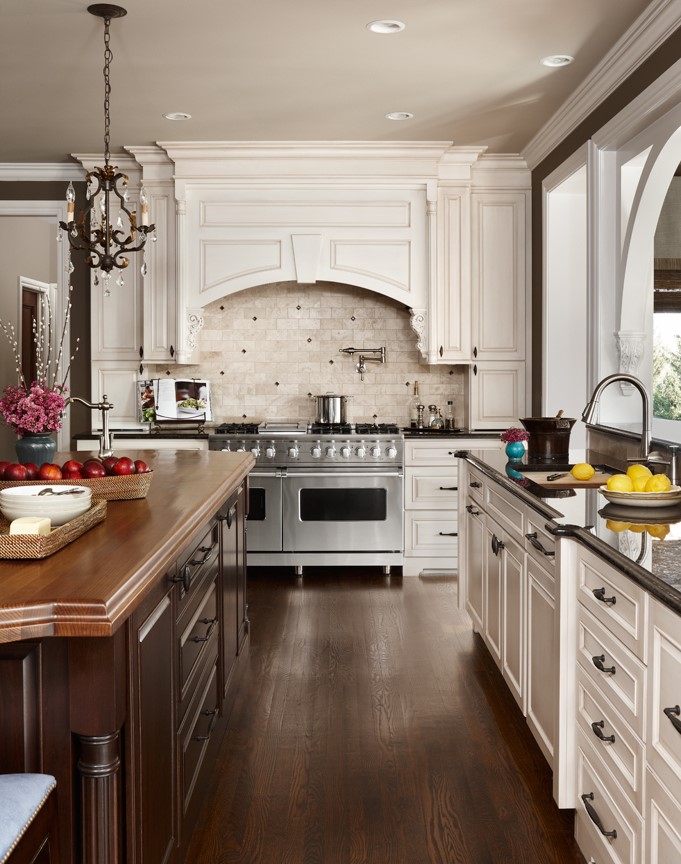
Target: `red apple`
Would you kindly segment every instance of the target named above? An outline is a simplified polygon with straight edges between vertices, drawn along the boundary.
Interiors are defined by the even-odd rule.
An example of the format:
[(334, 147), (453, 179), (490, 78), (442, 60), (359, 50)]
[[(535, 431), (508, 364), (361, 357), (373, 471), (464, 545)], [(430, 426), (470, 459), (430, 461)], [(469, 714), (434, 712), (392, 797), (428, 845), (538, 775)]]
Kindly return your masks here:
[(145, 461), (141, 460), (135, 460), (134, 464), (136, 473), (140, 474), (143, 473), (149, 473), (151, 469), (149, 467)]
[(44, 463), (39, 467), (38, 478), (42, 480), (53, 480), (62, 479), (62, 471), (60, 466), (54, 463)]
[(89, 460), (84, 463), (81, 473), (83, 478), (92, 479), (106, 476), (106, 472), (102, 463), (97, 460)]
[(34, 480), (38, 479), (39, 470), (38, 466), (34, 463), (27, 462), (29, 463), (23, 463), (26, 469), (27, 473), (27, 480)]
[(27, 480), (28, 478), (28, 473), (25, 466), (23, 464), (11, 463), (5, 468), (4, 479), (8, 481)]
[(132, 459), (128, 457), (120, 457), (112, 468), (115, 475), (130, 475), (135, 473), (135, 465)]
[(113, 475), (113, 467), (118, 460), (119, 457), (113, 456), (105, 457), (101, 460), (105, 468), (107, 475)]
[(63, 479), (68, 480), (83, 479), (83, 473), (79, 470), (66, 471), (62, 469)]
[(62, 464), (62, 470), (63, 474), (75, 472), (81, 472), (83, 466), (81, 462), (74, 460), (69, 460)]
[(4, 479), (4, 475), (6, 468), (12, 463), (10, 463), (6, 461), (0, 461), (0, 480)]

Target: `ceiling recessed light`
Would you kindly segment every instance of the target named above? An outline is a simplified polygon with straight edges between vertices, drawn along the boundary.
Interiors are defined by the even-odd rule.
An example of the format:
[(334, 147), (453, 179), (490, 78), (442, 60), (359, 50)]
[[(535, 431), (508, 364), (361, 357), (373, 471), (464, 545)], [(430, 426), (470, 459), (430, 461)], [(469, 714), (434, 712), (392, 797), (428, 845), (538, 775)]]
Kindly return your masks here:
[(552, 55), (544, 57), (540, 60), (540, 63), (548, 67), (559, 67), (568, 65), (573, 62), (574, 58), (572, 56), (565, 54), (559, 55)]
[(386, 19), (373, 21), (365, 26), (372, 32), (382, 34), (391, 34), (400, 32), (405, 29), (405, 25), (403, 22), (396, 20), (384, 20)]
[(191, 115), (187, 113), (183, 112), (170, 112), (162, 115), (165, 119), (173, 121), (182, 121), (191, 119)]
[(402, 121), (412, 119), (414, 115), (408, 112), (392, 112), (385, 115), (386, 119), (398, 121)]

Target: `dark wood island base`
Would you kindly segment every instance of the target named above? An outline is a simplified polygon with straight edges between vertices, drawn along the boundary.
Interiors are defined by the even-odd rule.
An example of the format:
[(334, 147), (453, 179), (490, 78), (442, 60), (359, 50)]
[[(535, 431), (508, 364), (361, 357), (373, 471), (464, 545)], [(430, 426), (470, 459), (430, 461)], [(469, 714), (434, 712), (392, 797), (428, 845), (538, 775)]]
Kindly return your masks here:
[(248, 473), (254, 462), (250, 454), (192, 451), (161, 451), (143, 456), (155, 472), (147, 499), (108, 502), (107, 518), (68, 546), (40, 561), (2, 561), (0, 567), (0, 773), (42, 772), (56, 776), (61, 861), (70, 864), (179, 864), (183, 862), (206, 786), (206, 776), (223, 736), (248, 647), (245, 544)]

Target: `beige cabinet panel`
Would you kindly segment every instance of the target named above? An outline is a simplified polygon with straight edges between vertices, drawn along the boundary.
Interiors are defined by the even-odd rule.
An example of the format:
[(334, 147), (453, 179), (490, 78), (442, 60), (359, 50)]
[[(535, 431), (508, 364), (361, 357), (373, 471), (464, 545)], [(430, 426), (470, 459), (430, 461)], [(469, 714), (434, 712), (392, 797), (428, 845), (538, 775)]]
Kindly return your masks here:
[(555, 587), (553, 577), (528, 554), (526, 558), (527, 589), (527, 667), (526, 712), (528, 725), (549, 763), (553, 765), (556, 725), (559, 668), (555, 621)]
[(476, 429), (503, 429), (511, 425), (518, 425), (518, 419), (526, 415), (525, 362), (478, 362), (471, 367), (469, 380), (470, 390), (470, 427)]

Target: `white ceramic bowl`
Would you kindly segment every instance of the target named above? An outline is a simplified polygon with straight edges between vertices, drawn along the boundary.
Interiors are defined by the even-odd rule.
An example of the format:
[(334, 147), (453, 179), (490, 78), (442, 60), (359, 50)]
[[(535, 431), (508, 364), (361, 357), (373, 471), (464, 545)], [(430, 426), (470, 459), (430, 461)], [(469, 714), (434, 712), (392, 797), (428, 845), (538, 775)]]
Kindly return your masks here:
[[(46, 485), (18, 486), (0, 490), (0, 510), (8, 521), (24, 516), (49, 517), (53, 527), (62, 525), (87, 511), (91, 505), (91, 490), (86, 487), (66, 485)], [(79, 490), (63, 494), (38, 494), (45, 489), (50, 489), (57, 493), (67, 490)]]
[(606, 486), (599, 487), (597, 491), (613, 504), (642, 508), (656, 508), (673, 506), (681, 502), (681, 487), (673, 485), (667, 492), (624, 492), (613, 490), (608, 490)]

